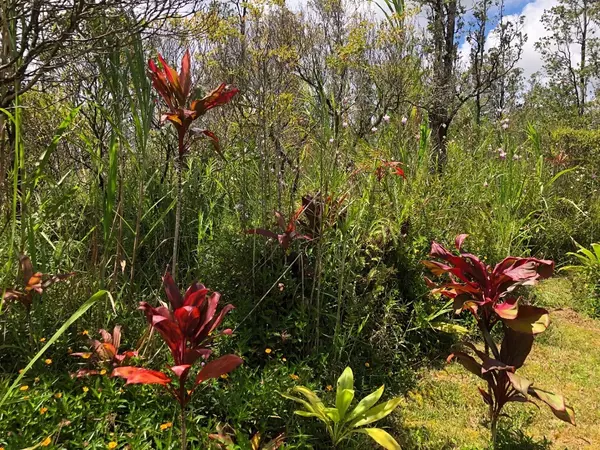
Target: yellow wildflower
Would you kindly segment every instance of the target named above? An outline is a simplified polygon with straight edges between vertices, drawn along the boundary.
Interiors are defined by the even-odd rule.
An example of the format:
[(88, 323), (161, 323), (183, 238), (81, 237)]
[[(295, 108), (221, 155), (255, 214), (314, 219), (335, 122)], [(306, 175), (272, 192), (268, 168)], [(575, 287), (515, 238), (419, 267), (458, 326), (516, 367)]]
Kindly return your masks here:
[(84, 330), (81, 334), (85, 336), (89, 336), (89, 334), (88, 330)]
[(45, 339), (47, 338), (43, 337), (38, 340), (42, 343), (43, 343), (47, 340)]
[(369, 362), (365, 362), (365, 367), (369, 368), (370, 367), (370, 363)]
[(40, 379), (39, 377), (35, 377), (34, 379), (34, 383), (39, 383)]
[(90, 352), (84, 352), (86, 353), (82, 353), (81, 356), (84, 359), (89, 359), (92, 355), (92, 353)]
[(220, 378), (225, 379), (227, 379), (229, 377), (228, 374), (222, 374), (220, 377)]
[(50, 437), (47, 437), (40, 445), (40, 446), (45, 447), (49, 446), (51, 443), (52, 442)]
[(113, 449), (117, 448), (118, 444), (117, 442), (113, 441), (112, 441), (108, 443), (107, 448), (109, 449)]
[(60, 399), (61, 398), (63, 394), (59, 392), (55, 394), (54, 397), (58, 399)]
[(46, 365), (48, 365), (52, 364), (52, 359), (48, 358), (49, 359), (45, 359), (45, 361), (44, 361)]
[(160, 425), (160, 430), (163, 431), (164, 431), (172, 427), (172, 422), (167, 422)]
[(100, 375), (105, 375), (107, 373), (106, 369), (102, 369), (100, 372)]
[(283, 362), (286, 362), (287, 360), (284, 356), (282, 359)]
[(48, 410), (48, 408), (44, 407), (41, 407), (39, 411), (41, 415), (42, 413), (42, 415), (45, 414)]
[(24, 385), (20, 387), (19, 390), (22, 391), (26, 391), (30, 388), (29, 387), (28, 385)]
[(21, 369), (17, 372), (20, 374), (24, 373), (23, 372), (23, 369)]
[(265, 351), (266, 354), (270, 354), (272, 351), (272, 349), (268, 348), (266, 348)]
[(299, 380), (300, 377), (298, 375), (294, 374), (290, 374), (289, 376), (292, 380), (296, 381)]
[(333, 389), (332, 385), (327, 385), (326, 388), (327, 391), (332, 391)]
[(89, 388), (86, 386), (83, 387), (83, 392), (86, 393), (89, 391)]

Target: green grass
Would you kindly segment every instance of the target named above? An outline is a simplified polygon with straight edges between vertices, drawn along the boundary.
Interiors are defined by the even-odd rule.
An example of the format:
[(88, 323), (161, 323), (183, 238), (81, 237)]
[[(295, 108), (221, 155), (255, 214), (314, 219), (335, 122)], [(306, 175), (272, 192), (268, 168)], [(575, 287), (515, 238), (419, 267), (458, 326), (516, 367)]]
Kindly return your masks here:
[[(588, 318), (573, 310), (574, 298), (570, 290), (570, 281), (562, 279), (554, 279), (542, 283), (536, 291), (536, 297), (554, 309), (551, 313), (551, 327), (537, 338), (530, 356), (522, 369), (523, 375), (541, 388), (564, 395), (568, 403), (575, 408), (577, 426), (573, 427), (554, 418), (550, 410), (543, 405), (539, 409), (532, 405), (510, 403), (505, 410), (509, 417), (501, 419), (499, 444), (500, 448), (527, 449), (600, 449), (600, 351), (600, 321)], [(480, 380), (464, 371), (460, 365), (452, 364), (441, 369), (423, 370), (416, 388), (409, 392), (401, 419), (406, 448), (441, 449), (489, 449), (489, 431), (487, 427), (487, 410), (476, 388)]]

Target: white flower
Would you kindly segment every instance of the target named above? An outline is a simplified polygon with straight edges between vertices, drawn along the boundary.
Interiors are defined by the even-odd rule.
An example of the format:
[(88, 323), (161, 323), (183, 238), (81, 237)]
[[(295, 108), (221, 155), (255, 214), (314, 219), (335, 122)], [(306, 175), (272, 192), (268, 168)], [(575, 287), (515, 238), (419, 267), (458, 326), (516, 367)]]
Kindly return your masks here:
[(344, 121), (342, 124), (343, 129), (344, 128), (347, 128), (349, 126), (348, 122)]
[(387, 114), (383, 116), (383, 120), (386, 122), (389, 122), (390, 120), (390, 116)]
[(408, 118), (406, 117), (402, 117), (401, 121), (402, 125), (406, 125), (408, 121)]
[(516, 154), (513, 155), (513, 160), (519, 160), (521, 158), (520, 155)]
[(441, 126), (443, 127), (441, 128), (445, 128), (448, 126), (444, 123), (443, 122)]
[(500, 159), (504, 160), (506, 157), (506, 153), (503, 151), (502, 150), (499, 154)]
[(334, 143), (335, 142), (334, 138), (330, 138), (329, 141), (329, 143)]
[(507, 123), (503, 123), (502, 126), (503, 129), (506, 130), (509, 128), (509, 124)]
[(482, 184), (484, 185), (482, 186), (487, 188), (489, 185), (487, 181), (486, 181)]
[(377, 127), (373, 127), (372, 126), (371, 131), (375, 133), (376, 131), (377, 133), (378, 129)]

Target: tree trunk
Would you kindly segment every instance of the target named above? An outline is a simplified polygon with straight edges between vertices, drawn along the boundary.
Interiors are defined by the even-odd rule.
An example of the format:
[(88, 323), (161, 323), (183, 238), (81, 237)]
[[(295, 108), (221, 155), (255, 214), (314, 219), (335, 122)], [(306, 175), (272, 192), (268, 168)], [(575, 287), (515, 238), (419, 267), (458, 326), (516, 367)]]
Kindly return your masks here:
[(436, 171), (441, 172), (447, 161), (447, 139), (448, 127), (450, 120), (446, 118), (441, 114), (434, 114), (430, 114), (430, 124), (434, 137), (434, 150), (437, 156), (437, 160), (434, 162)]
[(586, 64), (587, 38), (588, 29), (587, 0), (583, 0), (583, 9), (581, 45), (581, 55), (579, 71), (580, 96), (579, 111), (578, 111), (580, 116), (584, 116), (587, 90), (587, 82), (585, 74)]

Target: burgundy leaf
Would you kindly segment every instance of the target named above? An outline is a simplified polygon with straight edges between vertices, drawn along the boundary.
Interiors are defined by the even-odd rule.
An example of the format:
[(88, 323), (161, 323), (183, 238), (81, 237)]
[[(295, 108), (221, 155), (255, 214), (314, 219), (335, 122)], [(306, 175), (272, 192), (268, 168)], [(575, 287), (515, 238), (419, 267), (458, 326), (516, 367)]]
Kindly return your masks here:
[(163, 278), (163, 285), (168, 299), (172, 306), (173, 310), (175, 310), (183, 306), (183, 300), (181, 294), (170, 273), (168, 271)]
[(239, 357), (233, 354), (229, 354), (207, 363), (198, 374), (195, 383), (195, 385), (212, 378), (217, 378), (224, 374), (229, 373), (243, 363), (243, 360)]

